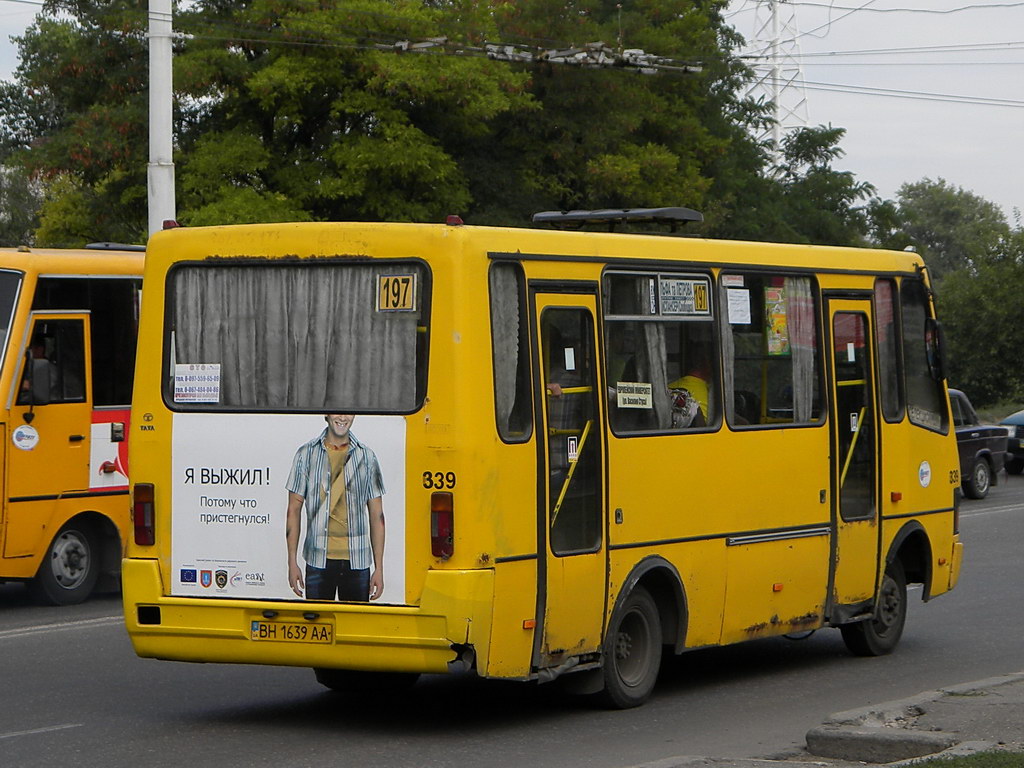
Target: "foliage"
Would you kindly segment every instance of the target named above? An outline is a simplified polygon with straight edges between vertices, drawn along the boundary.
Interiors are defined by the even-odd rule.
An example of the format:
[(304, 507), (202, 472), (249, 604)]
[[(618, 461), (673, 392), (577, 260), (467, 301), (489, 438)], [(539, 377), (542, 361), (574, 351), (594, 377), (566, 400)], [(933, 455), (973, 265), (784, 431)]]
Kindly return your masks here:
[(919, 763), (934, 768), (1020, 768), (1024, 763), (1024, 755), (1017, 752), (999, 751), (991, 751), (970, 755), (951, 757), (941, 757)]
[(982, 266), (974, 271), (963, 268), (947, 275), (938, 294), (938, 307), (946, 332), (951, 383), (967, 391), (973, 402), (984, 405), (998, 401), (1024, 398), (1024, 370), (1013, 363), (1020, 357), (1019, 336), (1024, 323), (1024, 268), (1016, 262), (1003, 262)]
[[(840, 155), (841, 128), (810, 128), (788, 138), (777, 168), (765, 146), (753, 138), (770, 124), (769, 106), (740, 96), (751, 75), (734, 54), (742, 39), (723, 21), (721, 0), (519, 0), (428, 2), (424, 0), (198, 0), (177, 11), (174, 71), (178, 219), (190, 224), (293, 220), (438, 220), (457, 212), (472, 223), (526, 226), (533, 212), (550, 209), (684, 205), (704, 211), (705, 223), (691, 232), (715, 236), (846, 244), (864, 242), (868, 220), (860, 204), (871, 188), (832, 166)], [(18, 40), (22, 60), (13, 83), (0, 84), (0, 156), (52, 190), (42, 202), (39, 242), (67, 244), (86, 238), (138, 241), (146, 236), (146, 17), (135, 0), (47, 0), (45, 15)], [(535, 51), (600, 42), (615, 50), (638, 48), (665, 58), (673, 65), (699, 64), (697, 74), (668, 69), (651, 76), (621, 68), (496, 62), (477, 55), (485, 43), (519, 44)], [(412, 43), (428, 44), (423, 53), (410, 52)]]
[(892, 230), (884, 237), (887, 242), (898, 236), (923, 256), (934, 278), (940, 280), (946, 274), (958, 269), (977, 270), (982, 264), (1003, 259), (1011, 231), (1003, 213), (995, 204), (959, 187), (955, 187), (940, 178), (935, 181), (926, 178), (917, 182), (903, 184), (898, 191), (898, 233)]
[[(105, 239), (139, 241), (145, 234), (147, 117), (145, 25), (136, 3), (126, 0), (95, 2), (50, 0), (43, 5), (47, 15), (65, 11), (72, 19), (39, 17), (18, 41), (21, 57), (15, 82), (0, 86), (0, 159), (19, 167), (43, 184), (63, 176), (44, 199), (39, 216), (44, 225), (36, 235), (39, 245), (80, 244), (101, 232)], [(73, 191), (73, 201), (62, 201), (62, 191)]]
[(32, 245), (34, 241), (34, 230), (38, 223), (36, 213), (41, 195), (38, 185), (21, 169), (0, 167), (0, 246)]

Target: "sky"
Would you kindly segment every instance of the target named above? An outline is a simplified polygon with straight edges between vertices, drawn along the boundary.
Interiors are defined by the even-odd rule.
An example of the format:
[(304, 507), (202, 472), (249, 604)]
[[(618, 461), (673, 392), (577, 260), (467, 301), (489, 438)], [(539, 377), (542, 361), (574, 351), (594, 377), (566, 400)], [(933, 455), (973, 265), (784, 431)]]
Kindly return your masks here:
[[(833, 165), (876, 187), (878, 196), (894, 200), (901, 183), (941, 179), (999, 205), (1013, 224), (1016, 210), (1024, 210), (1024, 0), (780, 0), (776, 2), (782, 71), (804, 85), (783, 89), (779, 103), (792, 108), (801, 105), (782, 125), (830, 125), (847, 129), (840, 146), (846, 154)], [(0, 0), (0, 79), (9, 79), (17, 63), (17, 49), (8, 37), (23, 32), (40, 8), (38, 0)], [(772, 31), (769, 0), (730, 0), (725, 17), (753, 46), (764, 50)], [(765, 73), (765, 58), (749, 60)]]
[[(777, 52), (805, 87), (785, 90), (779, 104), (796, 107), (799, 93), (806, 99), (806, 124), (839, 126), (847, 130), (840, 145), (846, 154), (833, 165), (876, 187), (878, 196), (894, 200), (901, 183), (940, 179), (999, 205), (1013, 224), (1016, 209), (1024, 210), (1024, 2), (1008, 0), (797, 0), (776, 3), (780, 45)], [(756, 41), (774, 39), (768, 0), (730, 0), (725, 19), (747, 39), (751, 51)], [(797, 125), (800, 110), (783, 124)]]

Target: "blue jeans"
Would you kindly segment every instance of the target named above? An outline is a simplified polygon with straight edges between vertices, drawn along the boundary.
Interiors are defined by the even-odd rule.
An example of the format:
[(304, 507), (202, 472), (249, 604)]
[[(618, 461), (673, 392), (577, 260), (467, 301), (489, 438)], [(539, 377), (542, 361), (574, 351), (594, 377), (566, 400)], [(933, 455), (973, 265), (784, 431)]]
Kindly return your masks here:
[(316, 600), (331, 600), (369, 602), (370, 569), (350, 569), (350, 560), (334, 560), (328, 559), (325, 568), (319, 568), (306, 564), (305, 593), (307, 599)]

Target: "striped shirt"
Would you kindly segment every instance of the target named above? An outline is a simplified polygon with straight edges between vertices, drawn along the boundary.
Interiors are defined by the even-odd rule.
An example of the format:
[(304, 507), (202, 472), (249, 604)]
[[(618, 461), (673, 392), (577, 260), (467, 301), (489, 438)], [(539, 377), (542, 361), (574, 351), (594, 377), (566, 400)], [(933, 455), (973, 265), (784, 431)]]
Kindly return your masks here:
[[(308, 564), (318, 568), (327, 567), (328, 526), (331, 506), (331, 481), (330, 462), (324, 442), (327, 432), (326, 428), (319, 436), (300, 447), (296, 452), (286, 486), (288, 491), (303, 497), (307, 523), (307, 530), (303, 547), (303, 557)], [(354, 569), (367, 569), (373, 565), (367, 504), (371, 499), (382, 497), (385, 492), (381, 470), (375, 453), (356, 439), (355, 435), (349, 432), (349, 456), (344, 468), (348, 521), (348, 536), (350, 567)]]

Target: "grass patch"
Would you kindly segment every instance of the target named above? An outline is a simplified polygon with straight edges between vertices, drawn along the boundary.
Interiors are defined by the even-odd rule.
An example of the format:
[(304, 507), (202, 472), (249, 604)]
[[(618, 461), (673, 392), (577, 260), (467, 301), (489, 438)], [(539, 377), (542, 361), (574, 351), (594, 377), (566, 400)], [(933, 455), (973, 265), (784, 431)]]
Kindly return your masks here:
[(987, 752), (963, 757), (946, 757), (925, 761), (918, 765), (927, 765), (933, 768), (1020, 768), (1024, 767), (1024, 753), (996, 752)]

